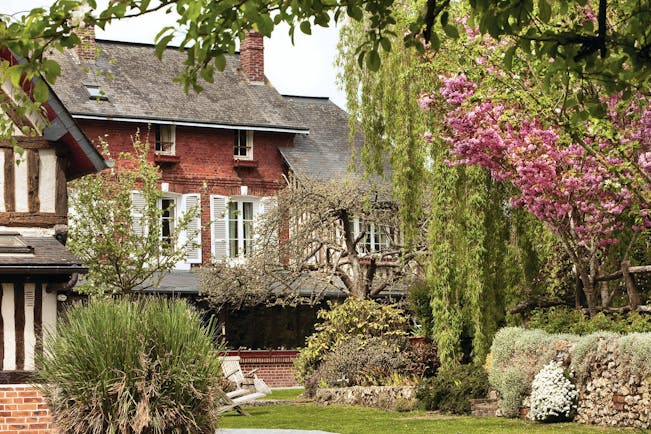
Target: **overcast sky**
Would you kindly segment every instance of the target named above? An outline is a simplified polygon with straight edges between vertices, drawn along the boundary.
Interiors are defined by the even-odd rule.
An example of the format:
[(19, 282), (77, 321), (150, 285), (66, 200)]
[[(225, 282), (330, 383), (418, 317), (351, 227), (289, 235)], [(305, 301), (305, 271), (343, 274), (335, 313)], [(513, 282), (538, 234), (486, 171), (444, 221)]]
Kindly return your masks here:
[[(293, 46), (288, 35), (287, 26), (278, 25), (270, 38), (265, 38), (265, 75), (281, 94), (308, 96), (327, 96), (340, 107), (345, 108), (345, 94), (337, 89), (334, 62), (339, 29), (312, 27), (312, 35), (305, 35), (297, 30)], [(154, 37), (163, 26), (174, 24), (172, 16), (160, 12), (149, 16), (124, 20), (108, 26), (106, 31), (97, 30), (97, 38), (133, 42), (153, 43)], [(46, 7), (53, 2), (50, 0), (0, 0), (0, 13), (13, 13), (41, 6)]]

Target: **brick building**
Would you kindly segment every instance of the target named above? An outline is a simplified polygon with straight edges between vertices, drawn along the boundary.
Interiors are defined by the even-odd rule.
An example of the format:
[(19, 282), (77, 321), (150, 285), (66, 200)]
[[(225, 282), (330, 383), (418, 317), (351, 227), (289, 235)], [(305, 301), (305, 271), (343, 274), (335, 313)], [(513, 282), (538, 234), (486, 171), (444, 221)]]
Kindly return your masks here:
[[(149, 158), (161, 167), (163, 197), (159, 206), (171, 209), (166, 224), (173, 226), (175, 215), (196, 204), (200, 204), (201, 216), (193, 225), (204, 229), (195, 241), (201, 247), (189, 252), (187, 258), (151, 292), (193, 295), (199, 293), (198, 267), (243, 256), (250, 247), (252, 222), (273, 200), (274, 196), (285, 184), (284, 175), (296, 172), (319, 178), (335, 178), (345, 173), (351, 156), (347, 114), (326, 98), (284, 96), (278, 93), (264, 77), (264, 51), (262, 35), (250, 32), (241, 45), (240, 53), (227, 58), (225, 70), (216, 74), (214, 83), (201, 82), (202, 92), (186, 94), (173, 80), (181, 69), (186, 54), (174, 48), (165, 49), (161, 60), (156, 59), (152, 45), (96, 40), (89, 29), (84, 36), (84, 45), (77, 50), (52, 55), (62, 66), (62, 76), (53, 87), (76, 121), (97, 146), (102, 139), (108, 142), (112, 157), (131, 149), (132, 138), (138, 131), (142, 141), (150, 143)], [(315, 321), (314, 308), (299, 308), (230, 313), (222, 312), (228, 342), (232, 347), (271, 348), (301, 346)], [(243, 331), (239, 324), (250, 323), (250, 317), (259, 325), (274, 332), (254, 333)], [(138, 193), (134, 192), (134, 203), (138, 201)]]
[(264, 78), (263, 36), (249, 32), (238, 55), (228, 56), (225, 71), (216, 74), (214, 83), (200, 83), (203, 89), (200, 93), (185, 94), (181, 86), (173, 83), (173, 79), (179, 72), (186, 54), (169, 47), (158, 61), (151, 45), (95, 40), (87, 35), (87, 44), (76, 52), (58, 53), (53, 57), (62, 65), (62, 75), (54, 88), (83, 130), (97, 145), (99, 138), (107, 141), (112, 155), (131, 150), (132, 137), (139, 131), (141, 140), (151, 143), (150, 159), (162, 168), (163, 208), (173, 205), (169, 224), (173, 226), (174, 214), (196, 204), (200, 204), (201, 216), (195, 226), (205, 228), (195, 241), (200, 247), (190, 252), (186, 262), (178, 265), (177, 272), (164, 281), (160, 290), (175, 290), (197, 291), (196, 273), (181, 273), (198, 266), (241, 256), (251, 247), (251, 223), (284, 185), (283, 175), (291, 171), (304, 171), (311, 176), (329, 176), (345, 172), (350, 154), (346, 114), (326, 98), (287, 97), (279, 94)]

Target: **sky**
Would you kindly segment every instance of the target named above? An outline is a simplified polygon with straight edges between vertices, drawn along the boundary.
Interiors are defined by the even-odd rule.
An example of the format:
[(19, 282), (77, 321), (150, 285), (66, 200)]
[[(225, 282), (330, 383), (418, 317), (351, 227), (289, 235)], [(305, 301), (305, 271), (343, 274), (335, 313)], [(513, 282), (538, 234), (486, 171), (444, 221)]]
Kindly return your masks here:
[[(282, 94), (292, 95), (328, 97), (336, 104), (345, 109), (345, 93), (337, 88), (336, 81), (337, 72), (334, 66), (339, 28), (328, 28), (312, 27), (312, 35), (305, 35), (297, 30), (293, 46), (288, 33), (288, 27), (282, 23), (274, 31), (271, 38), (265, 38), (265, 74), (273, 86)], [(133, 42), (153, 43), (154, 37), (163, 26), (174, 24), (173, 15), (160, 12), (149, 16), (129, 19), (107, 26), (105, 31), (97, 29), (96, 38)], [(14, 13), (31, 9), (35, 7), (46, 7), (53, 2), (49, 0), (0, 0), (0, 13)]]

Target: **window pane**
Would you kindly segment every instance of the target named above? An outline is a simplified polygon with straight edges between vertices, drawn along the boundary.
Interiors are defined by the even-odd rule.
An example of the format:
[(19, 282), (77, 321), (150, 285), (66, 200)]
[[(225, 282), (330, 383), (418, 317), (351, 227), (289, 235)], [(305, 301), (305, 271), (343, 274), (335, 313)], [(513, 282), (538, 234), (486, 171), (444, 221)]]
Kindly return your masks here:
[(239, 253), (238, 250), (238, 237), (239, 239), (238, 230), (238, 202), (229, 202), (229, 244), (230, 250), (229, 255), (232, 257), (237, 257)]
[(174, 211), (175, 201), (172, 199), (161, 199), (161, 207), (162, 211), (161, 216), (161, 238), (163, 245), (170, 246), (172, 240), (171, 238), (174, 228)]

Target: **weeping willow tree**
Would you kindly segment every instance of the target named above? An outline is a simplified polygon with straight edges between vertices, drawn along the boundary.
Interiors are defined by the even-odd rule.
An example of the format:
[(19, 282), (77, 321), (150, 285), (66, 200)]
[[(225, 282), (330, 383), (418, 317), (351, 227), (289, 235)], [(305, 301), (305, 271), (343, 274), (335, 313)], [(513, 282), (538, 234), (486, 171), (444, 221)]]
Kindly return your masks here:
[[(352, 22), (342, 29), (337, 63), (341, 71), (339, 78), (347, 93), (347, 105), (351, 115), (351, 134), (361, 130), (366, 138), (360, 157), (368, 172), (381, 172), (388, 165), (407, 240), (414, 238), (420, 221), (429, 220), (428, 241), (431, 259), (425, 270), (434, 320), (433, 337), (439, 346), (439, 354), (443, 363), (454, 363), (462, 357), (461, 343), (464, 337), (472, 338), (473, 358), (479, 361), (484, 359), (495, 331), (505, 318), (506, 305), (528, 275), (527, 268), (537, 267), (536, 253), (530, 248), (523, 251), (519, 246), (531, 244), (526, 231), (519, 235), (512, 231), (526, 223), (522, 215), (508, 208), (505, 187), (494, 182), (483, 169), (476, 167), (453, 167), (447, 164), (448, 146), (435, 134), (441, 127), (443, 110), (432, 109), (428, 112), (418, 106), (419, 95), (426, 89), (435, 88), (439, 76), (477, 66), (461, 43), (452, 41), (436, 52), (421, 52), (405, 47), (397, 36), (391, 43), (391, 52), (383, 54), (380, 71), (372, 72), (358, 62), (357, 49), (371, 24)], [(395, 35), (403, 35), (404, 24), (424, 7), (424, 2), (415, 1), (396, 12)], [(434, 135), (428, 144), (422, 137), (428, 131)], [(428, 203), (427, 208), (417, 207), (419, 203)]]

